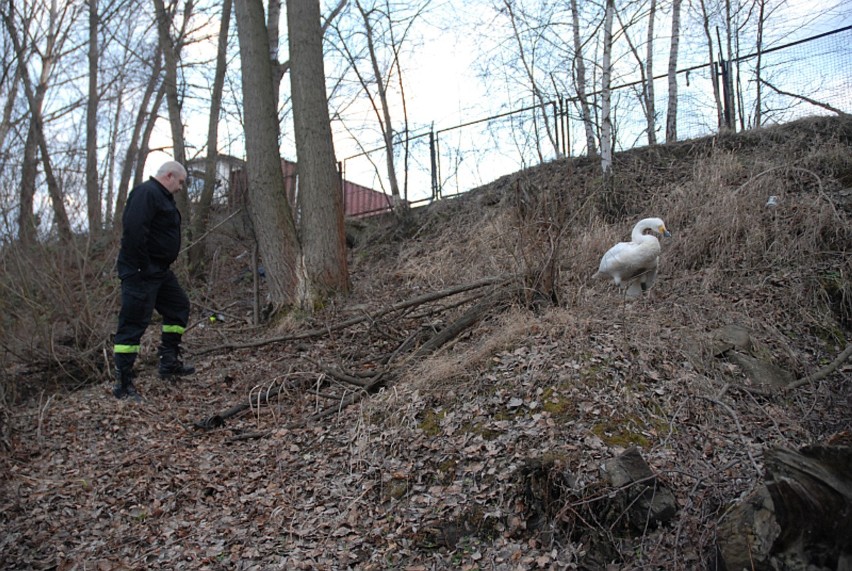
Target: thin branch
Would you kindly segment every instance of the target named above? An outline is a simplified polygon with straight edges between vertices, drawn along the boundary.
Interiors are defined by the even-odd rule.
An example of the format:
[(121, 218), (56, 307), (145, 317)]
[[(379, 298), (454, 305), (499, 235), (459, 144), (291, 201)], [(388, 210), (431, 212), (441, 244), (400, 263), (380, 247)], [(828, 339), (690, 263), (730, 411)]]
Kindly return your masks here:
[(844, 117), (849, 117), (850, 115), (839, 109), (833, 107), (825, 103), (820, 102), (805, 96), (783, 91), (777, 88), (765, 80), (760, 79), (760, 83), (765, 85), (779, 94), (801, 100), (813, 105), (830, 111)]

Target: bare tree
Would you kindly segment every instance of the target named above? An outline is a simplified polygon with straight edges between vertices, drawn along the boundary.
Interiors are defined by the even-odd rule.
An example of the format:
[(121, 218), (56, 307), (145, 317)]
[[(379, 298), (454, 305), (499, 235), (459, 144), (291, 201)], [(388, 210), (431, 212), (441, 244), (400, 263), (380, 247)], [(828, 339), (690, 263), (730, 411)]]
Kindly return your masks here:
[(577, 0), (571, 0), (572, 28), (573, 32), (574, 52), (574, 68), (576, 76), (575, 83), (586, 137), (587, 155), (591, 157), (597, 155), (597, 149), (595, 133), (595, 126), (592, 119), (589, 102), (586, 92), (586, 78), (585, 61), (583, 55), (583, 44), (580, 38), (579, 12), (577, 2)]
[(195, 240), (188, 253), (190, 271), (193, 277), (198, 277), (203, 273), (206, 262), (206, 241), (202, 237), (207, 228), (216, 179), (216, 168), (218, 153), (218, 131), (227, 61), (228, 34), (231, 16), (233, 0), (224, 0), (221, 15), (221, 21), (217, 48), (216, 67), (212, 90), (207, 139), (207, 155), (205, 163), (205, 171), (202, 191), (193, 217), (191, 235)]
[(765, 0), (757, 0), (759, 7), (758, 23), (756, 44), (757, 60), (755, 70), (756, 83), (755, 87), (754, 120), (753, 127), (760, 127), (762, 124), (762, 107), (763, 103), (762, 98), (762, 82), (761, 74), (762, 70), (763, 40), (764, 28), (766, 16), (765, 8), (766, 4)]
[[(173, 148), (173, 159), (182, 164), (186, 164), (186, 158), (184, 131), (181, 115), (181, 101), (178, 89), (178, 69), (181, 47), (186, 37), (187, 26), (191, 16), (194, 5), (193, 0), (186, 0), (181, 28), (174, 39), (170, 31), (174, 23), (177, 0), (174, 0), (167, 11), (163, 0), (154, 0), (159, 41), (164, 56), (165, 68), (165, 74), (164, 83)], [(184, 218), (189, 219), (188, 197), (186, 193), (180, 192), (175, 197), (176, 203)]]
[[(34, 81), (27, 70), (20, 75), (30, 112), (30, 124), (24, 156), (21, 185), (21, 200), (19, 210), (19, 237), (24, 244), (32, 243), (36, 237), (36, 227), (33, 209), (39, 158), (39, 153), (54, 216), (54, 223), (61, 239), (70, 241), (72, 234), (70, 221), (65, 207), (63, 193), (53, 171), (44, 130), (43, 108), (50, 80), (79, 11), (73, 6), (65, 5), (61, 10), (56, 1), (52, 1), (49, 6), (40, 5), (24, 16), (16, 10), (13, 2), (9, 0), (0, 13), (13, 44), (15, 52), (21, 66), (27, 65), (30, 46), (26, 46), (20, 36), (28, 37), (26, 30), (30, 29), (35, 15), (46, 16), (46, 28), (44, 32), (44, 45), (38, 48), (40, 68), (38, 79)], [(19, 32), (18, 24), (24, 33)]]
[(639, 50), (632, 40), (629, 29), (634, 25), (635, 21), (624, 22), (620, 11), (614, 9), (621, 31), (628, 45), (629, 49), (635, 58), (640, 75), (640, 84), (639, 101), (645, 116), (646, 128), (646, 133), (649, 145), (656, 144), (656, 115), (654, 97), (653, 56), (654, 46), (654, 21), (656, 10), (656, 0), (651, 0), (648, 18), (646, 49), (644, 60)]
[(611, 173), (612, 167), (613, 136), (613, 128), (611, 112), (611, 99), (612, 93), (611, 86), (612, 68), (611, 64), (613, 41), (612, 29), (615, 9), (614, 0), (606, 0), (606, 6), (604, 20), (603, 50), (601, 80), (601, 165), (603, 173), (607, 175)]
[(303, 252), (308, 279), (306, 306), (312, 307), (331, 295), (349, 292), (349, 279), (347, 266), (341, 182), (337, 172), (330, 124), (325, 84), (319, 0), (287, 0), (287, 15), (290, 58), (291, 91), (302, 209), (301, 228)]
[(89, 74), (88, 95), (86, 118), (86, 189), (88, 224), (90, 235), (95, 238), (102, 232), (102, 220), (101, 197), (98, 181), (98, 120), (99, 92), (98, 88), (99, 58), (98, 35), (99, 29), (98, 0), (88, 0), (89, 16), (88, 67)]
[(718, 71), (716, 59), (714, 55), (714, 46), (711, 28), (711, 16), (707, 6), (707, 0), (699, 0), (699, 7), (701, 11), (701, 18), (708, 49), (708, 57), (711, 80), (714, 97), (716, 103), (717, 121), (718, 128), (723, 128), (724, 124), (723, 111), (723, 105), (719, 89), (718, 80)]
[(5, 96), (5, 101), (3, 105), (2, 118), (0, 118), (0, 157), (5, 151), (5, 145), (7, 137), (13, 125), (12, 118), (19, 92), (18, 86), (21, 79), (21, 74), (24, 68), (17, 63), (17, 59), (12, 55), (12, 51), (4, 49), (2, 55), (3, 59), (2, 76), (4, 80), (0, 86), (0, 95)]
[(651, 0), (648, 15), (647, 41), (646, 46), (646, 58), (644, 70), (645, 79), (644, 84), (645, 88), (643, 92), (645, 101), (645, 108), (648, 139), (649, 146), (656, 144), (656, 114), (654, 81), (653, 62), (655, 21), (657, 5), (657, 0)]
[(241, 60), (243, 100), (245, 112), (245, 135), (248, 177), (248, 210), (266, 270), (272, 312), (298, 305), (303, 298), (306, 279), (301, 250), (290, 206), (283, 191), (284, 181), (278, 149), (278, 125), (268, 33), (264, 20), (262, 0), (238, 0), (235, 5)]
[[(165, 90), (161, 80), (162, 66), (162, 51), (158, 44), (150, 60), (151, 64), (150, 72), (143, 95), (137, 109), (132, 131), (129, 140), (122, 165), (116, 198), (114, 220), (120, 220), (131, 184), (137, 185), (141, 180), (143, 170), (148, 151), (148, 143), (156, 121), (159, 108), (165, 95)], [(119, 231), (119, 225), (113, 225), (114, 232)]]
[(677, 141), (677, 112), (678, 104), (677, 68), (680, 34), (680, 24), (681, 4), (682, 0), (673, 0), (672, 9), (671, 38), (667, 77), (668, 83), (668, 97), (667, 112), (666, 135), (666, 143), (671, 143)]
[[(503, 6), (509, 18), (513, 34), (513, 38), (516, 42), (520, 62), (528, 84), (532, 92), (532, 98), (544, 113), (548, 101), (546, 95), (540, 87), (536, 78), (534, 57), (536, 53), (535, 46), (528, 55), (522, 36), (521, 26), (513, 0), (503, 0)], [(549, 121), (543, 121), (547, 139), (558, 156), (559, 152), (555, 133)], [(536, 148), (540, 162), (544, 160), (544, 156), (540, 142), (540, 138), (536, 136)], [(546, 27), (538, 24), (534, 28), (543, 29)], [(536, 33), (540, 37), (541, 33)]]
[[(404, 168), (404, 181), (401, 186), (395, 151), (396, 135), (408, 133), (408, 116), (403, 76), (403, 49), (416, 22), (421, 16), (428, 3), (416, 4), (404, 14), (386, 0), (378, 1), (356, 0), (353, 7), (358, 22), (345, 30), (343, 25), (335, 25), (334, 29), (339, 40), (337, 47), (355, 75), (362, 92), (368, 99), (382, 137), (384, 148), (385, 170), (395, 213), (401, 219), (406, 219), (408, 215), (407, 197), (408, 173)], [(403, 148), (403, 163), (408, 164), (408, 143)], [(401, 117), (394, 118), (392, 109), (398, 106), (401, 110)]]

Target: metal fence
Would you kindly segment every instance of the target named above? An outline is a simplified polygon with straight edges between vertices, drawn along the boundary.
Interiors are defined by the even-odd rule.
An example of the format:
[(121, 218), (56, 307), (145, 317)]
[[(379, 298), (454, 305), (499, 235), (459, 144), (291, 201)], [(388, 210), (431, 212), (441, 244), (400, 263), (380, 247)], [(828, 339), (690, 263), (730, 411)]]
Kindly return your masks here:
[[(721, 128), (711, 81), (717, 81), (721, 93), (728, 92), (723, 120), (738, 131), (755, 127), (788, 122), (802, 117), (852, 111), (852, 25), (826, 33), (725, 61), (697, 65), (677, 71), (678, 91), (677, 123), (679, 141), (713, 134)], [(393, 146), (403, 198), (413, 205), (465, 192), (507, 174), (564, 156), (586, 155), (586, 138), (577, 100), (570, 98), (560, 98), (541, 105), (534, 105), (448, 127), (411, 135)], [(640, 82), (617, 85), (612, 87), (613, 147), (616, 152), (648, 144), (647, 123), (638, 100), (642, 87)], [(387, 177), (382, 168), (385, 163), (384, 146), (343, 159), (342, 166), (344, 177), (382, 192), (388, 192)], [(657, 141), (664, 142), (669, 80), (663, 75), (654, 78)], [(759, 90), (757, 78), (758, 64), (760, 69)]]

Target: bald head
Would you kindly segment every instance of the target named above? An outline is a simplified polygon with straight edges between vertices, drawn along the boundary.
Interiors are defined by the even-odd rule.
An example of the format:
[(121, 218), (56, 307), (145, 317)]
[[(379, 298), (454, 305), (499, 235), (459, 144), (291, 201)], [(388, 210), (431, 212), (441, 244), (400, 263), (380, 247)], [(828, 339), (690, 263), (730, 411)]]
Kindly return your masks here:
[(160, 166), (154, 178), (159, 182), (172, 194), (176, 194), (185, 183), (187, 176), (187, 171), (183, 165), (176, 161), (167, 161)]

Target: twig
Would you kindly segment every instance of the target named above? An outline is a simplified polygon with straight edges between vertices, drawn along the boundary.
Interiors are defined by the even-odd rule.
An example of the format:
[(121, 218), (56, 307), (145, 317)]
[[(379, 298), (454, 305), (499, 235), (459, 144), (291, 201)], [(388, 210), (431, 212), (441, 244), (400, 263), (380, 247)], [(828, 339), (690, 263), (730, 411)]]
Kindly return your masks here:
[(779, 89), (770, 83), (762, 79), (759, 81), (776, 92), (776, 93), (804, 101), (810, 104), (830, 111), (844, 117), (849, 117), (850, 115), (839, 109), (835, 108), (830, 105), (820, 102), (805, 96), (783, 91)]
[(806, 384), (810, 384), (817, 381), (822, 380), (835, 371), (852, 355), (852, 344), (850, 344), (830, 364), (814, 373), (805, 377), (786, 386), (782, 391), (786, 393)]

